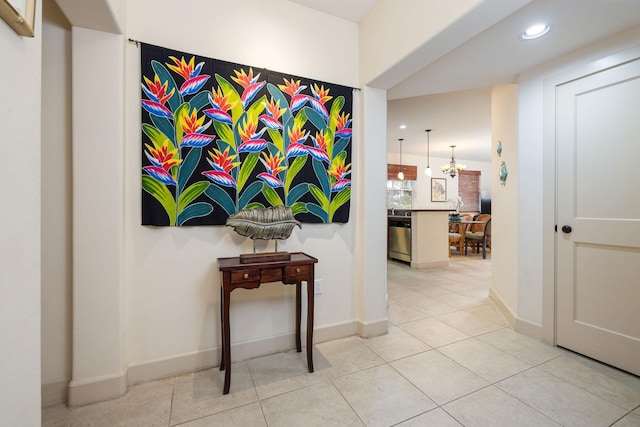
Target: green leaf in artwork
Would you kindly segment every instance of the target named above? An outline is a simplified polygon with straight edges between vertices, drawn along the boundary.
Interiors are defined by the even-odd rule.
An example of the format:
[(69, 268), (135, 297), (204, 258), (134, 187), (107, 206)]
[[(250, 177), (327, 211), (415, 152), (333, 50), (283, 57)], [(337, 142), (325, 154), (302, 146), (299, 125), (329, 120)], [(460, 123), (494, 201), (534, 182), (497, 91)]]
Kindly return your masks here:
[(290, 205), (295, 202), (301, 197), (309, 191), (309, 184), (307, 183), (301, 183), (297, 185), (288, 193), (287, 198), (287, 204)]
[(324, 194), (328, 197), (330, 193), (330, 185), (327, 170), (323, 162), (313, 158), (313, 168), (317, 178), (321, 185)]
[(172, 144), (171, 146), (175, 147), (176, 145), (174, 131), (174, 127), (171, 121), (164, 117), (159, 117), (154, 115), (150, 115), (150, 119), (154, 126), (161, 132), (169, 138)]
[(288, 194), (293, 181), (296, 176), (304, 166), (306, 163), (308, 156), (307, 154), (300, 156), (296, 157), (287, 170), (287, 174), (285, 180), (285, 194)]
[(333, 156), (332, 160), (346, 149), (347, 144), (349, 143), (349, 139), (341, 138), (335, 144), (333, 148)]
[(232, 129), (228, 124), (216, 121), (214, 121), (214, 127), (217, 134), (220, 139), (229, 145), (230, 145), (235, 153), (237, 149)]
[(228, 97), (228, 102), (233, 106), (231, 110), (232, 112), (232, 118), (234, 123), (237, 123), (240, 116), (243, 112), (243, 107), (240, 95), (238, 93), (233, 85), (223, 77), (216, 73), (215, 77), (224, 95)]
[(285, 152), (282, 134), (278, 130), (272, 129), (268, 129), (267, 131), (273, 143), (278, 150), (283, 153)]
[(293, 215), (299, 214), (302, 213), (306, 213), (309, 211), (308, 210), (305, 203), (301, 202), (296, 202), (291, 205)]
[(158, 181), (147, 175), (142, 175), (142, 188), (154, 197), (163, 207), (169, 218), (169, 225), (174, 226), (176, 221), (175, 210), (175, 201), (173, 196), (166, 186), (166, 185)]
[(209, 102), (209, 92), (205, 91), (202, 91), (189, 100), (190, 110), (191, 111), (194, 109), (198, 111), (199, 111), (205, 106), (210, 103)]
[(239, 199), (238, 204), (238, 210), (240, 211), (250, 204), (249, 202), (258, 194), (262, 191), (262, 181), (255, 181), (249, 185), (242, 193)]
[(283, 148), (281, 151), (286, 153), (286, 151), (288, 148), (291, 142), (289, 136), (290, 133), (293, 128), (294, 124), (294, 120), (292, 119), (288, 119), (290, 120), (283, 121), (283, 133), (282, 131), (283, 139)]
[(182, 163), (178, 173), (178, 189), (179, 193), (182, 192), (187, 182), (193, 173), (200, 160), (201, 156), (202, 148), (198, 147), (192, 147)]
[(203, 202), (199, 202), (189, 206), (183, 211), (178, 215), (177, 225), (182, 225), (190, 219), (198, 217), (203, 217), (208, 215), (213, 212), (213, 208), (210, 204)]
[(272, 207), (273, 206), (280, 206), (284, 205), (283, 201), (282, 200), (278, 194), (274, 189), (263, 183), (263, 187), (262, 192), (265, 197)]
[(334, 215), (339, 208), (343, 205), (350, 200), (351, 194), (351, 187), (346, 187), (339, 192), (333, 199), (330, 204), (329, 217), (330, 221), (334, 221), (333, 220)]
[(173, 143), (166, 134), (160, 131), (156, 128), (146, 123), (142, 123), (142, 128), (143, 132), (147, 135), (152, 142), (154, 146), (157, 150), (161, 149), (165, 142), (167, 142), (169, 151), (174, 151), (175, 147)]
[(210, 183), (206, 181), (201, 181), (193, 184), (186, 188), (186, 190), (179, 196), (178, 203), (178, 211), (180, 212), (184, 210), (189, 204), (203, 193), (208, 187)]
[(312, 203), (306, 203), (306, 207), (309, 213), (311, 213), (316, 216), (320, 218), (325, 224), (329, 221), (327, 212), (317, 205)]
[(342, 109), (345, 103), (345, 99), (342, 95), (333, 100), (331, 108), (328, 126), (334, 133), (337, 126), (337, 117), (339, 116)]
[(257, 209), (261, 209), (266, 207), (261, 203), (257, 202), (253, 202), (248, 204), (247, 204), (244, 210)]
[(186, 116), (187, 118), (189, 114), (189, 103), (184, 103), (175, 111), (174, 116), (174, 123), (176, 124), (175, 129), (175, 135), (176, 145), (179, 146), (181, 145), (183, 136), (184, 136), (183, 125)]
[(241, 164), (240, 169), (238, 176), (237, 183), (237, 188), (238, 192), (241, 192), (250, 176), (253, 170), (258, 162), (260, 154), (257, 152), (249, 153)]
[(251, 105), (247, 110), (247, 112), (248, 116), (257, 121), (258, 118), (265, 108), (266, 98), (267, 97), (263, 95), (262, 97), (257, 100), (253, 101)]
[(306, 113), (309, 120), (319, 131), (323, 132), (327, 125), (324, 119), (319, 113), (312, 109), (308, 107), (304, 107), (303, 109)]
[(329, 206), (329, 202), (325, 194), (321, 189), (316, 186), (312, 184), (309, 184), (309, 191), (318, 202), (320, 206), (320, 207), (326, 211), (328, 211)]
[(295, 126), (301, 129), (305, 124), (308, 120), (308, 118), (306, 112), (307, 109), (303, 108), (298, 113), (295, 117), (294, 122), (294, 126)]
[(208, 188), (205, 190), (204, 194), (217, 204), (222, 208), (223, 208), (228, 215), (233, 215), (236, 211), (235, 204), (229, 195), (221, 188), (211, 183)]

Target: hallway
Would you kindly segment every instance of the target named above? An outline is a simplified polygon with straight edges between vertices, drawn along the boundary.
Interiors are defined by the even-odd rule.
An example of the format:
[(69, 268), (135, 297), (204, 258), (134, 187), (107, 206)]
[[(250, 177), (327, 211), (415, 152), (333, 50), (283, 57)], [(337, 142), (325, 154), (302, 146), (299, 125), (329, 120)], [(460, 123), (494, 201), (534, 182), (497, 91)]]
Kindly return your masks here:
[(640, 378), (625, 373), (561, 349), (550, 347), (513, 331), (488, 298), (492, 262), (473, 254), (467, 257), (453, 256), (451, 268), (413, 270), (401, 263), (388, 262), (389, 334), (369, 339), (354, 337), (316, 344), (314, 349), (315, 373), (307, 374), (304, 353), (289, 351), (234, 364), (231, 394), (222, 396), (223, 374), (216, 368), (133, 386), (123, 398), (72, 409), (59, 405), (43, 408), (43, 426), (306, 426), (592, 426), (640, 426)]

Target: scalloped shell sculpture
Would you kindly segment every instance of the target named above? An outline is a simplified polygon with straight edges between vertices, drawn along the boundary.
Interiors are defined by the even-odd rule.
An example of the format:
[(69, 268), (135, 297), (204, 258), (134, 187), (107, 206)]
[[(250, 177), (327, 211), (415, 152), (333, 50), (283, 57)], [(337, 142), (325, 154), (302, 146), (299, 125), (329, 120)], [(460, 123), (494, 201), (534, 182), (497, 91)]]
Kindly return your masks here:
[(266, 208), (245, 210), (229, 216), (226, 222), (226, 226), (233, 227), (234, 231), (241, 235), (256, 239), (266, 240), (277, 239), (283, 240), (288, 238), (292, 232), (295, 226), (301, 227), (300, 221), (295, 220), (291, 207), (283, 206), (278, 206)]

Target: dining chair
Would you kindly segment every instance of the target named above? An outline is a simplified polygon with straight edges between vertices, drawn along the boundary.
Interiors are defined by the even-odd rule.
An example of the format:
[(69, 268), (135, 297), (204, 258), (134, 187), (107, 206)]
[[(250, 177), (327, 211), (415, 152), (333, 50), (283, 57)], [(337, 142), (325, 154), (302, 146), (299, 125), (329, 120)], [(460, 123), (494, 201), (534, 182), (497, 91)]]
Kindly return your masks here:
[[(478, 252), (481, 245), (482, 247), (482, 253), (483, 259), (486, 259), (486, 252), (488, 245), (490, 248), (491, 238), (491, 218), (489, 214), (488, 220), (481, 224), (472, 224), (472, 227), (475, 226), (477, 231), (470, 230), (465, 232), (464, 236), (465, 246), (465, 256), (467, 253), (467, 249), (471, 244)], [(476, 218), (477, 221), (482, 221), (483, 219)]]
[(451, 255), (451, 247), (453, 246), (457, 248), (461, 256), (463, 253), (463, 249), (465, 245), (465, 238), (466, 224), (451, 222), (449, 226), (449, 258)]

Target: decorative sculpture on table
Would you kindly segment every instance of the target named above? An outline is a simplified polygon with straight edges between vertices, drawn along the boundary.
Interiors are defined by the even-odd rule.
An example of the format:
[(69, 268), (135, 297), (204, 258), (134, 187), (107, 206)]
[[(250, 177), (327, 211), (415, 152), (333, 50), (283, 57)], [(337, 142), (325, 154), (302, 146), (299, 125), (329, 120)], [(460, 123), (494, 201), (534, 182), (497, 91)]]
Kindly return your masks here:
[[(240, 255), (240, 262), (276, 261), (289, 260), (291, 255), (287, 252), (278, 252), (278, 239), (283, 240), (288, 238), (291, 234), (295, 226), (301, 227), (301, 223), (294, 218), (292, 208), (287, 206), (277, 206), (273, 207), (245, 210), (229, 216), (226, 222), (226, 226), (233, 227), (234, 231), (243, 236), (250, 237), (253, 241), (253, 254), (246, 254)], [(256, 254), (255, 239), (266, 240), (275, 240), (275, 252)]]

